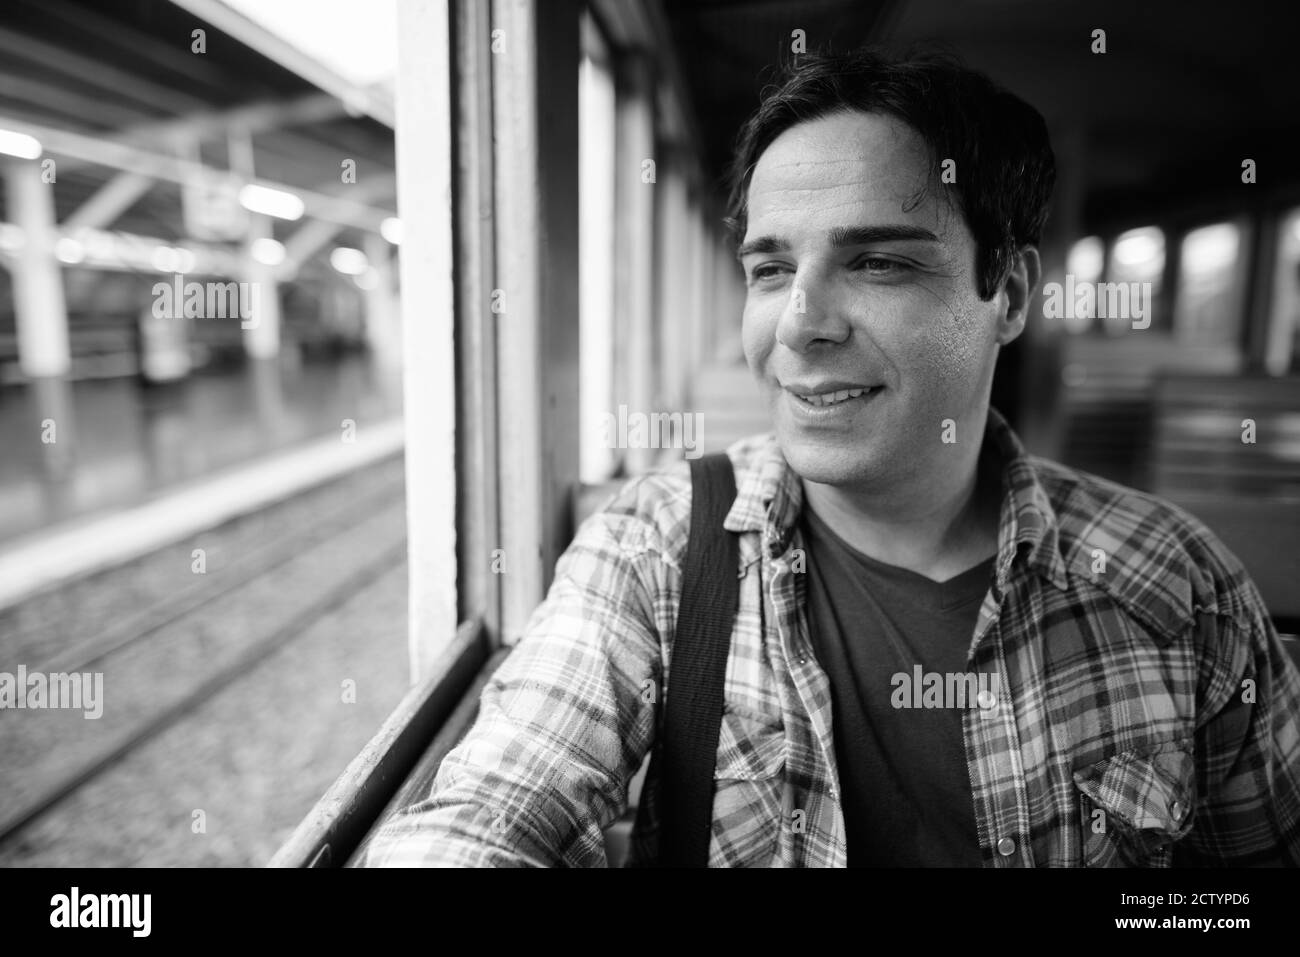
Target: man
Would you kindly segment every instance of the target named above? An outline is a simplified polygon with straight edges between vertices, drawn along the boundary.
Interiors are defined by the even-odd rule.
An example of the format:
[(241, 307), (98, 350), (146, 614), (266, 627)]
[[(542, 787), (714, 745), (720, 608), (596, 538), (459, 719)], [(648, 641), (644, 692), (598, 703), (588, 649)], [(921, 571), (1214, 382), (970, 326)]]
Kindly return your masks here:
[[(769, 405), (775, 431), (730, 448), (739, 493), (724, 527), (740, 534), (740, 588), (716, 759), (711, 866), (933, 865), (1042, 866), (1296, 864), (1300, 859), (1300, 683), (1242, 566), (1191, 516), (1150, 496), (1028, 456), (988, 399), (998, 350), (1021, 334), (1041, 268), (1037, 249), (1055, 173), (1044, 123), (1035, 110), (978, 75), (939, 58), (890, 62), (865, 54), (803, 57), (742, 131), (731, 207), (748, 290), (743, 325), (744, 351)], [(654, 746), (673, 684), (670, 667), (691, 503), (685, 466), (636, 480), (579, 530), (524, 638), (484, 691), (479, 721), (443, 764), (430, 796), (387, 824), (370, 850), (370, 863), (481, 865), (604, 865), (602, 830), (626, 810), (630, 781)], [(630, 862), (653, 862), (658, 839), (658, 773), (652, 762), (642, 795)]]

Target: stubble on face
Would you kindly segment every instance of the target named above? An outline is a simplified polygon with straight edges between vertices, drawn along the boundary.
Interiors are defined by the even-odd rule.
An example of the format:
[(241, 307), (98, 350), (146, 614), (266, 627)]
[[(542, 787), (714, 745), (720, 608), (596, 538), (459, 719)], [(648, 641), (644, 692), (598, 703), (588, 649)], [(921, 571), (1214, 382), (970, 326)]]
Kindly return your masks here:
[[(746, 243), (772, 238), (780, 249), (743, 256), (748, 288), (743, 329), (746, 357), (766, 397), (781, 446), (792, 467), (807, 481), (879, 491), (914, 486), (954, 461), (952, 444), (944, 443), (945, 423), (952, 422), (959, 442), (980, 440), (996, 348), (997, 295), (990, 303), (979, 300), (975, 276), (975, 242), (945, 187), (931, 178), (930, 160), (920, 136), (895, 118), (875, 114), (842, 113), (799, 124), (779, 136), (760, 157), (750, 183)], [(785, 384), (828, 380), (882, 384), (880, 393), (832, 420), (810, 424), (800, 416)], [(933, 233), (936, 242), (872, 242), (862, 246), (836, 247), (835, 231), (896, 225)], [(794, 289), (801, 289), (807, 310), (801, 315), (792, 308)]]

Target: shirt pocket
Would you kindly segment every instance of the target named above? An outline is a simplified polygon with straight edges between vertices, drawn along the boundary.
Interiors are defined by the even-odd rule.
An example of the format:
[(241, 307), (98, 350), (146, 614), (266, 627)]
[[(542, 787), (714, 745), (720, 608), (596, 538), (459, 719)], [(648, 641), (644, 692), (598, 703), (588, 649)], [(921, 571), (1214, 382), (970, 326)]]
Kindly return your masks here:
[(771, 866), (775, 861), (781, 829), (785, 762), (785, 729), (769, 717), (727, 703), (722, 717), (714, 773), (713, 832), (710, 851), (710, 866), (721, 867)]
[(1122, 752), (1072, 774), (1079, 795), (1082, 831), (1083, 864), (1088, 867), (1170, 867), (1174, 843), (1183, 837), (1192, 827), (1195, 783), (1195, 757), (1186, 743), (1162, 745), (1152, 750)]

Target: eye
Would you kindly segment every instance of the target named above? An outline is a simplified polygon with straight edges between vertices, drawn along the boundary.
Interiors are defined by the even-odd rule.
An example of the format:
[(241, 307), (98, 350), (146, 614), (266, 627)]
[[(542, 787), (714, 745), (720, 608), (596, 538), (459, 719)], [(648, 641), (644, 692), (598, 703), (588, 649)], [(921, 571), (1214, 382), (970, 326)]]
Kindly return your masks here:
[(750, 274), (750, 283), (769, 282), (775, 280), (782, 274), (785, 268), (782, 264), (776, 263), (764, 263), (754, 268)]
[(874, 275), (889, 275), (902, 273), (911, 268), (907, 263), (873, 254), (867, 254), (854, 261), (850, 268), (865, 271)]

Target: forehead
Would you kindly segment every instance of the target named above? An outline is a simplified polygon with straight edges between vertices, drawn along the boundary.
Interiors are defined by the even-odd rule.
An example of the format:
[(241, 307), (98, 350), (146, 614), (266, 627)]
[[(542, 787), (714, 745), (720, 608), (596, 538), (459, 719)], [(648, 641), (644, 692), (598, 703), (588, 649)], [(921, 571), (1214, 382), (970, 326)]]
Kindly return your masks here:
[(880, 222), (922, 225), (940, 235), (945, 231), (947, 206), (938, 186), (931, 187), (930, 154), (922, 137), (907, 124), (889, 115), (854, 111), (837, 113), (797, 124), (779, 135), (760, 156), (750, 182), (747, 199), (747, 236), (783, 232), (816, 225), (820, 233), (836, 226), (857, 226)]

